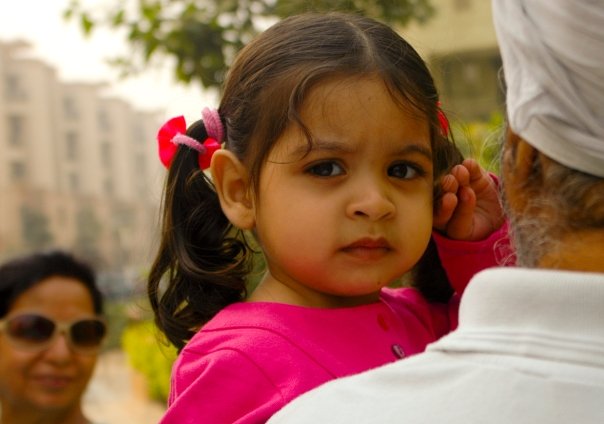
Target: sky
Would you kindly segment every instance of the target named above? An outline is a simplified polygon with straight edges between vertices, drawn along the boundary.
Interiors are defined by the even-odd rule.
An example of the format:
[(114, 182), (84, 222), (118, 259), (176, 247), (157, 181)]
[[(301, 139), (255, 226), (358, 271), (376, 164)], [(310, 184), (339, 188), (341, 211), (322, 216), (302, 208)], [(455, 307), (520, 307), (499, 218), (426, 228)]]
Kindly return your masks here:
[[(115, 33), (103, 30), (95, 31), (91, 37), (84, 37), (75, 20), (66, 22), (61, 15), (70, 0), (0, 0), (0, 41), (25, 40), (32, 45), (30, 56), (41, 60), (55, 69), (61, 82), (108, 82), (107, 94), (123, 99), (140, 110), (159, 111), (166, 118), (183, 114), (189, 123), (197, 120), (203, 107), (218, 107), (218, 100), (215, 93), (204, 91), (197, 85), (186, 86), (175, 82), (167, 65), (146, 70), (141, 75), (124, 79), (120, 78), (117, 70), (107, 64), (106, 60), (117, 52), (128, 52), (128, 45), (124, 38)], [(98, 5), (103, 0), (82, 0), (83, 5)], [(104, 0), (105, 4), (115, 0)]]

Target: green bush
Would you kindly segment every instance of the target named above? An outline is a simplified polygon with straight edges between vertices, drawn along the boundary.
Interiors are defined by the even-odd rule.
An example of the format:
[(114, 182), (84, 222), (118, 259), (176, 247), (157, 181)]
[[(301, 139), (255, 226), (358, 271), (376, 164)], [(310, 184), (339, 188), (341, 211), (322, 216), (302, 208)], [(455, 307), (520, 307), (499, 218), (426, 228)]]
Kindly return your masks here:
[(143, 375), (148, 390), (148, 394), (151, 399), (166, 402), (169, 392), (171, 367), (177, 355), (176, 350), (173, 346), (161, 343), (157, 329), (151, 321), (144, 321), (128, 325), (125, 329), (122, 335), (122, 346), (132, 367)]
[(108, 330), (106, 339), (103, 345), (103, 349), (108, 351), (114, 349), (119, 348), (121, 344), (122, 333), (128, 324), (128, 318), (126, 314), (129, 305), (128, 301), (122, 300), (108, 299), (105, 303), (105, 314), (108, 326)]

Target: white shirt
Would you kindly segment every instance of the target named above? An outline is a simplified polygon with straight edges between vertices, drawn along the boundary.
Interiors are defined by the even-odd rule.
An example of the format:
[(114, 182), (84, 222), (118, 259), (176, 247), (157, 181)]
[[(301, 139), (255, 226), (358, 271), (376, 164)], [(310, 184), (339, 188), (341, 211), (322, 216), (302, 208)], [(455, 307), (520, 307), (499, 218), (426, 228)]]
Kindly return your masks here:
[(430, 346), (425, 353), (354, 376), (330, 382), (296, 399), (268, 421), (273, 424), (284, 423), (502, 423), (604, 423), (604, 274), (508, 268), (484, 270), (472, 280), (462, 300), (459, 329)]

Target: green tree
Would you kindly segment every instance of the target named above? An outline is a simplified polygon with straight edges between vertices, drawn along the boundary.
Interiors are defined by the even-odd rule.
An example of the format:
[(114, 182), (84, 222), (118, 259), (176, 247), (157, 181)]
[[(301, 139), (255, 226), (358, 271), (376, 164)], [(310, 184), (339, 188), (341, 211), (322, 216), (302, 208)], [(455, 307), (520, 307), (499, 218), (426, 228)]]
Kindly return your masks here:
[(121, 70), (123, 76), (135, 74), (141, 71), (155, 60), (174, 58), (174, 72), (176, 79), (186, 83), (196, 82), (207, 88), (220, 86), (226, 70), (236, 52), (258, 32), (276, 19), (304, 11), (325, 11), (330, 10), (351, 11), (374, 17), (396, 26), (403, 26), (414, 20), (425, 23), (434, 13), (430, 0), (205, 0), (108, 0), (103, 7), (85, 8), (82, 0), (73, 0), (63, 14), (66, 19), (78, 20), (84, 34), (90, 34), (97, 28), (107, 28), (124, 32), (132, 52), (126, 56), (109, 58), (110, 62)]

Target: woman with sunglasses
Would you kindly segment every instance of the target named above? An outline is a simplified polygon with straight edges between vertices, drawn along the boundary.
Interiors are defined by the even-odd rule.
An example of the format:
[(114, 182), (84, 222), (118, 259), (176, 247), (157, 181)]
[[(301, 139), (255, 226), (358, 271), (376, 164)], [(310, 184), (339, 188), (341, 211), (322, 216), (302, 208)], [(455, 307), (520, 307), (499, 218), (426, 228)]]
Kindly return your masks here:
[(0, 266), (0, 424), (28, 424), (33, 423), (56, 424), (74, 424), (89, 423), (82, 410), (81, 399), (95, 367), (98, 352), (106, 332), (106, 325), (102, 318), (102, 296), (96, 284), (94, 272), (90, 267), (64, 252), (55, 251), (46, 253), (38, 253), (15, 259)]

